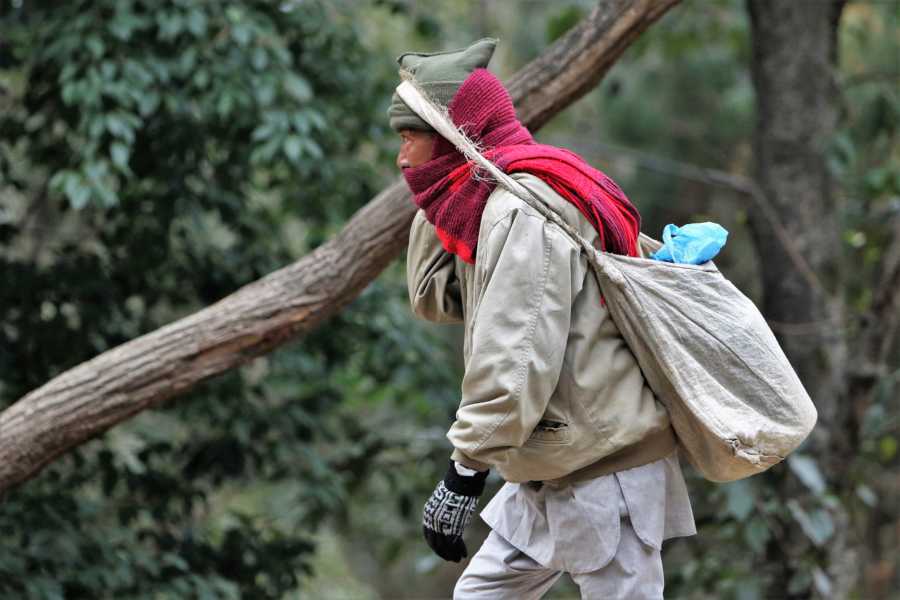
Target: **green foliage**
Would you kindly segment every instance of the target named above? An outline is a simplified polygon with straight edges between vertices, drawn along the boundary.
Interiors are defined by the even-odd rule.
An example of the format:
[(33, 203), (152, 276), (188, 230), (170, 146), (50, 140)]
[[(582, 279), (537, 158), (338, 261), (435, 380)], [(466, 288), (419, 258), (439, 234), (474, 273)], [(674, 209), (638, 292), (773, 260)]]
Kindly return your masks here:
[(578, 24), (585, 16), (585, 10), (581, 7), (576, 5), (574, 6), (565, 6), (561, 11), (554, 15), (550, 16), (547, 23), (547, 40), (551, 42), (556, 40)]
[[(15, 284), (0, 286), (0, 407), (4, 407), (63, 370), (202, 307), (302, 255), (331, 235), (381, 185), (378, 167), (387, 163), (385, 107), (394, 72), (360, 44), (354, 16), (326, 2), (164, 2), (106, 1), (4, 5), (0, 27), (11, 35), (0, 45), (0, 279)], [(308, 570), (314, 532), (368, 479), (380, 456), (408, 442), (393, 426), (396, 414), (409, 413), (403, 424), (445, 416), (452, 401), (452, 369), (422, 369), (430, 360), (446, 364), (447, 344), (411, 323), (401, 272), (393, 270), (323, 329), (294, 346), (211, 381), (162, 410), (145, 413), (57, 461), (37, 479), (11, 493), (0, 506), (0, 596), (29, 598), (90, 597), (283, 597)]]
[[(748, 22), (743, 10), (732, 2), (716, 1), (675, 11), (657, 28), (651, 29), (617, 65), (603, 84), (599, 96), (603, 131), (611, 138), (656, 154), (707, 167), (729, 170), (746, 150), (752, 130), (754, 93), (746, 64), (749, 56)], [(642, 208), (652, 218), (655, 211), (662, 210), (672, 214), (671, 203), (665, 200), (673, 195), (672, 184), (684, 184), (651, 174), (648, 178), (634, 178), (629, 189), (635, 197), (643, 199)], [(653, 203), (653, 198), (663, 198), (661, 205)]]
[(849, 262), (856, 267), (850, 271), (849, 301), (857, 311), (863, 312), (870, 307), (872, 285), (891, 231), (886, 224), (900, 217), (900, 88), (897, 84), (897, 42), (887, 31), (896, 31), (900, 18), (895, 6), (875, 4), (848, 5), (844, 15), (840, 49), (842, 65), (841, 108), (845, 125), (833, 141), (828, 153), (829, 165), (834, 176), (842, 182), (849, 200), (843, 204), (845, 232), (843, 241)]
[[(27, 51), (31, 70), (59, 87), (61, 105), (26, 96), (29, 112), (25, 127), (32, 140), (33, 158), (52, 145), (60, 156), (52, 165), (51, 190), (63, 192), (75, 209), (91, 202), (106, 207), (117, 204), (133, 174), (143, 178), (155, 151), (174, 142), (182, 142), (182, 156), (205, 153), (214, 158), (210, 167), (214, 172), (224, 164), (247, 163), (247, 151), (251, 160), (282, 174), (295, 167), (309, 175), (309, 165), (323, 156), (321, 136), (326, 128), (326, 103), (315, 97), (310, 79), (324, 80), (315, 55), (339, 61), (352, 60), (355, 56), (321, 52), (331, 40), (314, 34), (322, 14), (300, 18), (301, 9), (282, 12), (272, 3), (226, 6), (215, 3), (174, 3), (165, 8), (128, 1), (89, 11), (74, 3), (55, 8), (54, 13), (19, 52)], [(170, 130), (154, 130), (161, 121), (179, 126)], [(186, 136), (196, 128), (214, 135)], [(297, 28), (289, 37), (274, 35), (289, 28)], [(236, 146), (235, 140), (246, 140), (248, 133), (253, 143)]]

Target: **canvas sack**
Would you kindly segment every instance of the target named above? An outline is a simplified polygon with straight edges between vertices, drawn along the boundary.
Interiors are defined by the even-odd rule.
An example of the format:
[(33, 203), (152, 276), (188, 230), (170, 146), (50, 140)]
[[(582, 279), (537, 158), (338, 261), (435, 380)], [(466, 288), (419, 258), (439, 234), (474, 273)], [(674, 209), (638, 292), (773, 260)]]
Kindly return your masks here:
[[(667, 409), (686, 458), (707, 479), (720, 482), (731, 481), (757, 474), (780, 462), (806, 438), (817, 421), (816, 409), (765, 320), (753, 302), (724, 277), (712, 261), (697, 265), (671, 263), (640, 257), (629, 257), (599, 251), (531, 193), (523, 195), (520, 190), (513, 193), (565, 229), (588, 254), (610, 314), (641, 367), (650, 388)], [(661, 242), (640, 234), (641, 254), (647, 255), (659, 249)]]

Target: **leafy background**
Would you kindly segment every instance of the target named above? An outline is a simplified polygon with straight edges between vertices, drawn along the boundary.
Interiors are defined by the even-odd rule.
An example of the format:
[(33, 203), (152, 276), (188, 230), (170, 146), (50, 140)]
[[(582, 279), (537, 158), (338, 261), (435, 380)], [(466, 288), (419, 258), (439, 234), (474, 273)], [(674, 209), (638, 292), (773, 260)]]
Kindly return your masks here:
[[(369, 0), (355, 2), (231, 0), (111, 0), (56, 2), (17, 0), (0, 7), (0, 409), (74, 364), (195, 311), (307, 253), (335, 233), (354, 212), (396, 176), (392, 161), (399, 144), (384, 115), (397, 77), (393, 58), (403, 50), (460, 47), (485, 34), (502, 38), (491, 69), (506, 79), (593, 8), (593, 2)], [(63, 457), (0, 503), (0, 598), (388, 598), (446, 596), (462, 567), (441, 562), (420, 540), (420, 510), (450, 454), (445, 435), (458, 401), (460, 331), (415, 321), (408, 309), (402, 261), (396, 262), (351, 305), (314, 334), (201, 386), (165, 407), (144, 413)], [(649, 234), (670, 222), (716, 220), (732, 232), (719, 268), (755, 299), (762, 295), (758, 270), (766, 252), (753, 248), (747, 228), (749, 198), (732, 187), (710, 184), (695, 167), (746, 176), (751, 172), (755, 96), (749, 72), (750, 41), (745, 6), (732, 0), (692, 1), (675, 8), (631, 46), (598, 88), (539, 131), (539, 140), (572, 148), (618, 180), (641, 209)], [(667, 597), (756, 599), (827, 594), (826, 548), (839, 527), (851, 528), (871, 556), (857, 598), (887, 597), (898, 585), (898, 373), (881, 380), (876, 400), (864, 410), (857, 448), (839, 488), (823, 474), (815, 456), (802, 450), (765, 475), (726, 485), (709, 484), (687, 471), (701, 535), (666, 546)], [(899, 4), (861, 1), (848, 4), (840, 25), (841, 122), (829, 151), (829, 165), (840, 189), (844, 238), (836, 241), (854, 272), (845, 295), (859, 312), (871, 301), (870, 276), (888, 239), (884, 216), (900, 212)], [(791, 579), (769, 557), (776, 545), (790, 558)], [(563, 578), (549, 596), (574, 598), (576, 587)], [(476, 548), (487, 531), (476, 522), (468, 546)], [(848, 509), (851, 522), (835, 523), (835, 505)], [(502, 482), (491, 478), (488, 497)]]

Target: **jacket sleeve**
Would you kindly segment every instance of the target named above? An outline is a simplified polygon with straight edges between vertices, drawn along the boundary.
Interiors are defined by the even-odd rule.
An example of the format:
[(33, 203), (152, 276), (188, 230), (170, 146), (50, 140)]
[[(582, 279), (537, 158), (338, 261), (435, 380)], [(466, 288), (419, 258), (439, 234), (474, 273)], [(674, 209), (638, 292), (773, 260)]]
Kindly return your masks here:
[(580, 253), (563, 233), (537, 215), (516, 207), (493, 224), (479, 244), (475, 280), (476, 301), (470, 336), (470, 352), (465, 365), (461, 403), (447, 436), (455, 448), (452, 458), (468, 467), (482, 470), (505, 462), (504, 456), (525, 443), (544, 413), (558, 382), (568, 338), (575, 279), (573, 273)]
[(455, 267), (455, 259), (453, 255), (445, 251), (431, 224), (426, 220), (423, 210), (418, 210), (411, 226), (407, 258), (407, 280), (409, 297), (413, 312), (420, 318), (440, 323), (458, 323), (463, 321), (463, 313), (460, 286)]

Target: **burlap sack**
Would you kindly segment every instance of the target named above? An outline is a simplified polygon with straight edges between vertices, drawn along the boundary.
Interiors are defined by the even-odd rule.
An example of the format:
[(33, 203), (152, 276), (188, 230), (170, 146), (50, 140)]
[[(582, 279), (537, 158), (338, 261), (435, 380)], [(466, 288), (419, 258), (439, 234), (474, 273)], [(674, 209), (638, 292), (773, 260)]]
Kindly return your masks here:
[[(783, 460), (811, 431), (817, 419), (816, 409), (767, 324), (755, 305), (721, 274), (712, 261), (699, 265), (671, 264), (650, 259), (626, 257), (595, 251), (600, 268), (595, 270), (612, 317), (638, 361), (650, 387), (667, 408), (688, 460), (710, 481), (730, 481), (756, 474)], [(656, 250), (661, 244), (642, 234), (641, 243), (644, 255)]]
[[(731, 481), (759, 473), (780, 462), (805, 439), (816, 423), (817, 411), (758, 308), (720, 273), (712, 261), (699, 265), (677, 264), (599, 252), (526, 188), (528, 195), (514, 189), (514, 193), (564, 229), (587, 253), (612, 317), (635, 356), (651, 389), (667, 408), (681, 446), (689, 461), (706, 479), (720, 482)], [(640, 234), (641, 253), (646, 256), (658, 249), (662, 243)]]

